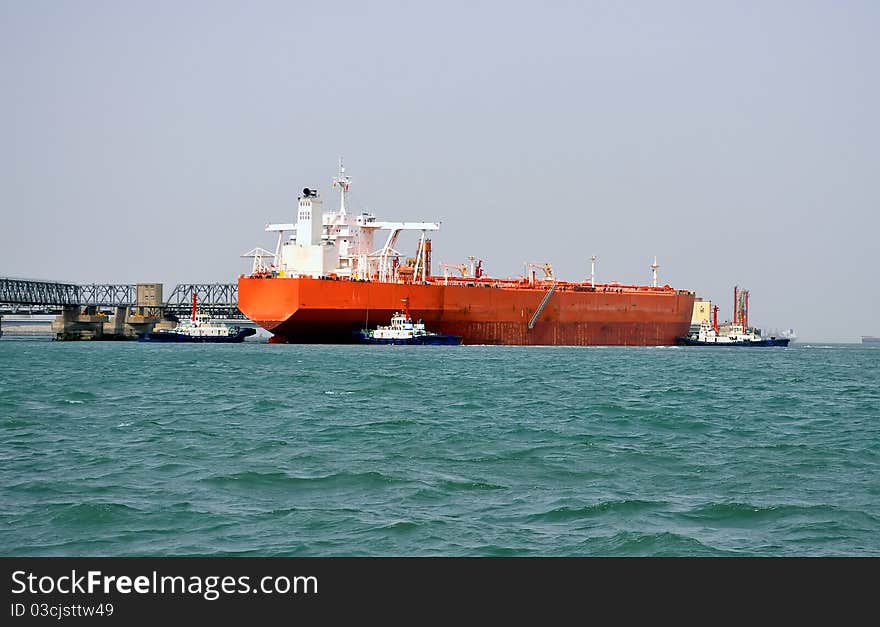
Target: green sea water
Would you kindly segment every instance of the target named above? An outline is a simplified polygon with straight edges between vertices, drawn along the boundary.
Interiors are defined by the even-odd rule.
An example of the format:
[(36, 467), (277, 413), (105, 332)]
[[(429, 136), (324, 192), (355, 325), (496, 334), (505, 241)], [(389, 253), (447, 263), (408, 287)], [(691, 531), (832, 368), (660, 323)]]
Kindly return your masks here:
[(851, 345), (734, 349), (698, 348), (292, 346), (248, 342), (240, 345), (153, 345), (134, 343), (70, 343), (4, 338), (0, 345), (0, 553), (9, 556), (151, 555), (364, 556), (880, 556), (880, 349)]

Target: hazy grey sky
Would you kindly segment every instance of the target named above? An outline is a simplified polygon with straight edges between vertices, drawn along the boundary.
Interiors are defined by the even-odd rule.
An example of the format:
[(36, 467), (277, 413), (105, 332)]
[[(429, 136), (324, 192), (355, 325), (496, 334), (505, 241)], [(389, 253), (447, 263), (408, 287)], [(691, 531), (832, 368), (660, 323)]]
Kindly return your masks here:
[(599, 254), (598, 279), (648, 283), (653, 255), (659, 259), (661, 280), (717, 301), (729, 318), (734, 283), (751, 289), (752, 321), (762, 326), (794, 327), (804, 340), (855, 341), (860, 334), (880, 334), (878, 283), (878, 166), (880, 162), (880, 2), (372, 2), (57, 2), (0, 0), (0, 275), (96, 282), (161, 281), (169, 291), (178, 282), (233, 282), (249, 265), (238, 255), (256, 245), (273, 247), (264, 223), (293, 220), (297, 193), (305, 186), (318, 187), (332, 208), (329, 185), (339, 155), (345, 155), (355, 208), (375, 211), (380, 219), (439, 219), (443, 228), (434, 238), (434, 260), (460, 263), (473, 253), (492, 276), (518, 275), (524, 261), (551, 262), (563, 280), (586, 277), (591, 253)]

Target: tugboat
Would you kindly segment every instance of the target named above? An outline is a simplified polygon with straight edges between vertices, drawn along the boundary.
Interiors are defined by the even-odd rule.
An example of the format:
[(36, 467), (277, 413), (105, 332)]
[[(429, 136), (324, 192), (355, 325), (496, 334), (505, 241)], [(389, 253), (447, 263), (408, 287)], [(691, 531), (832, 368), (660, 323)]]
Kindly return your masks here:
[(686, 336), (676, 338), (676, 345), (695, 346), (717, 346), (721, 347), (746, 346), (760, 347), (775, 346), (788, 346), (792, 338), (772, 336), (767, 338), (761, 336), (760, 331), (748, 326), (748, 300), (749, 292), (734, 287), (734, 320), (723, 333), (719, 330), (718, 317), (718, 306), (712, 308), (713, 320), (711, 324), (705, 320), (701, 322), (698, 330), (690, 333)]
[(404, 311), (394, 313), (389, 326), (379, 326), (374, 330), (364, 329), (356, 333), (356, 341), (367, 344), (422, 345), (460, 345), (462, 341), (461, 336), (426, 331), (423, 321), (413, 322), (408, 311), (408, 298), (404, 298)]
[(696, 346), (753, 346), (757, 347), (772, 346), (788, 346), (791, 338), (785, 337), (774, 337), (764, 338), (754, 329), (745, 330), (741, 325), (732, 325), (727, 333), (720, 333), (717, 327), (702, 321), (699, 332), (676, 338), (677, 345)]
[(211, 321), (209, 314), (197, 312), (197, 298), (194, 292), (191, 317), (180, 322), (174, 328), (155, 331), (137, 333), (137, 339), (141, 342), (187, 343), (242, 343), (246, 337), (256, 334), (256, 330), (248, 327), (231, 326)]

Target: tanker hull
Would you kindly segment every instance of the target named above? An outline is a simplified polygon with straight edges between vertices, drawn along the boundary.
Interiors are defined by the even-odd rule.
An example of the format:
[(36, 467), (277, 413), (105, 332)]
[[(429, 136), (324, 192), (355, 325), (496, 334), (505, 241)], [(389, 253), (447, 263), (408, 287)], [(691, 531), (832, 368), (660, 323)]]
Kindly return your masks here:
[(462, 344), (532, 345), (674, 345), (676, 337), (686, 335), (689, 329), (694, 299), (693, 293), (669, 288), (597, 286), (593, 288), (582, 284), (561, 284), (548, 296), (553, 284), (513, 285), (503, 282), (475, 281), (471, 284), (444, 285), (441, 279), (424, 284), (409, 284), (305, 278), (259, 278), (242, 276), (239, 280), (239, 308), (250, 319), (272, 333), (276, 342), (311, 343), (352, 343), (358, 330), (383, 323), (402, 307), (403, 299), (407, 298), (412, 319), (422, 319), (429, 330), (462, 337)]

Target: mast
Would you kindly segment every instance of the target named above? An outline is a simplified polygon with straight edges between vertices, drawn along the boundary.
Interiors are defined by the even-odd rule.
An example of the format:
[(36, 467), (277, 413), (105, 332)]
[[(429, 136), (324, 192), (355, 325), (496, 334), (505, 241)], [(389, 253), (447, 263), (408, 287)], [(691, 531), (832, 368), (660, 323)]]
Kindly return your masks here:
[(747, 328), (748, 322), (749, 290), (740, 289), (735, 285), (734, 292), (734, 324), (741, 324), (744, 332)]
[(656, 255), (655, 255), (653, 264), (650, 266), (652, 270), (653, 278), (653, 287), (657, 288), (658, 284), (658, 270), (660, 266), (658, 264)]
[(591, 256), (591, 286), (595, 288), (595, 269), (596, 263), (599, 257), (595, 254)]
[(332, 179), (332, 187), (340, 187), (340, 199), (339, 218), (345, 218), (346, 214), (346, 197), (350, 187), (351, 181), (350, 177), (346, 176), (342, 156), (340, 156), (338, 163), (338, 175)]
[(195, 291), (193, 291), (192, 298), (192, 306), (191, 319), (194, 323), (196, 320), (197, 299), (197, 295)]
[(733, 325), (737, 324), (738, 299), (738, 286), (734, 287), (733, 311)]
[[(426, 254), (425, 250), (426, 236), (426, 231), (422, 229), (422, 231), (419, 249), (420, 249), (420, 259), (419, 261), (421, 270), (422, 278), (422, 283), (426, 283)], [(414, 275), (414, 279), (416, 278)]]

